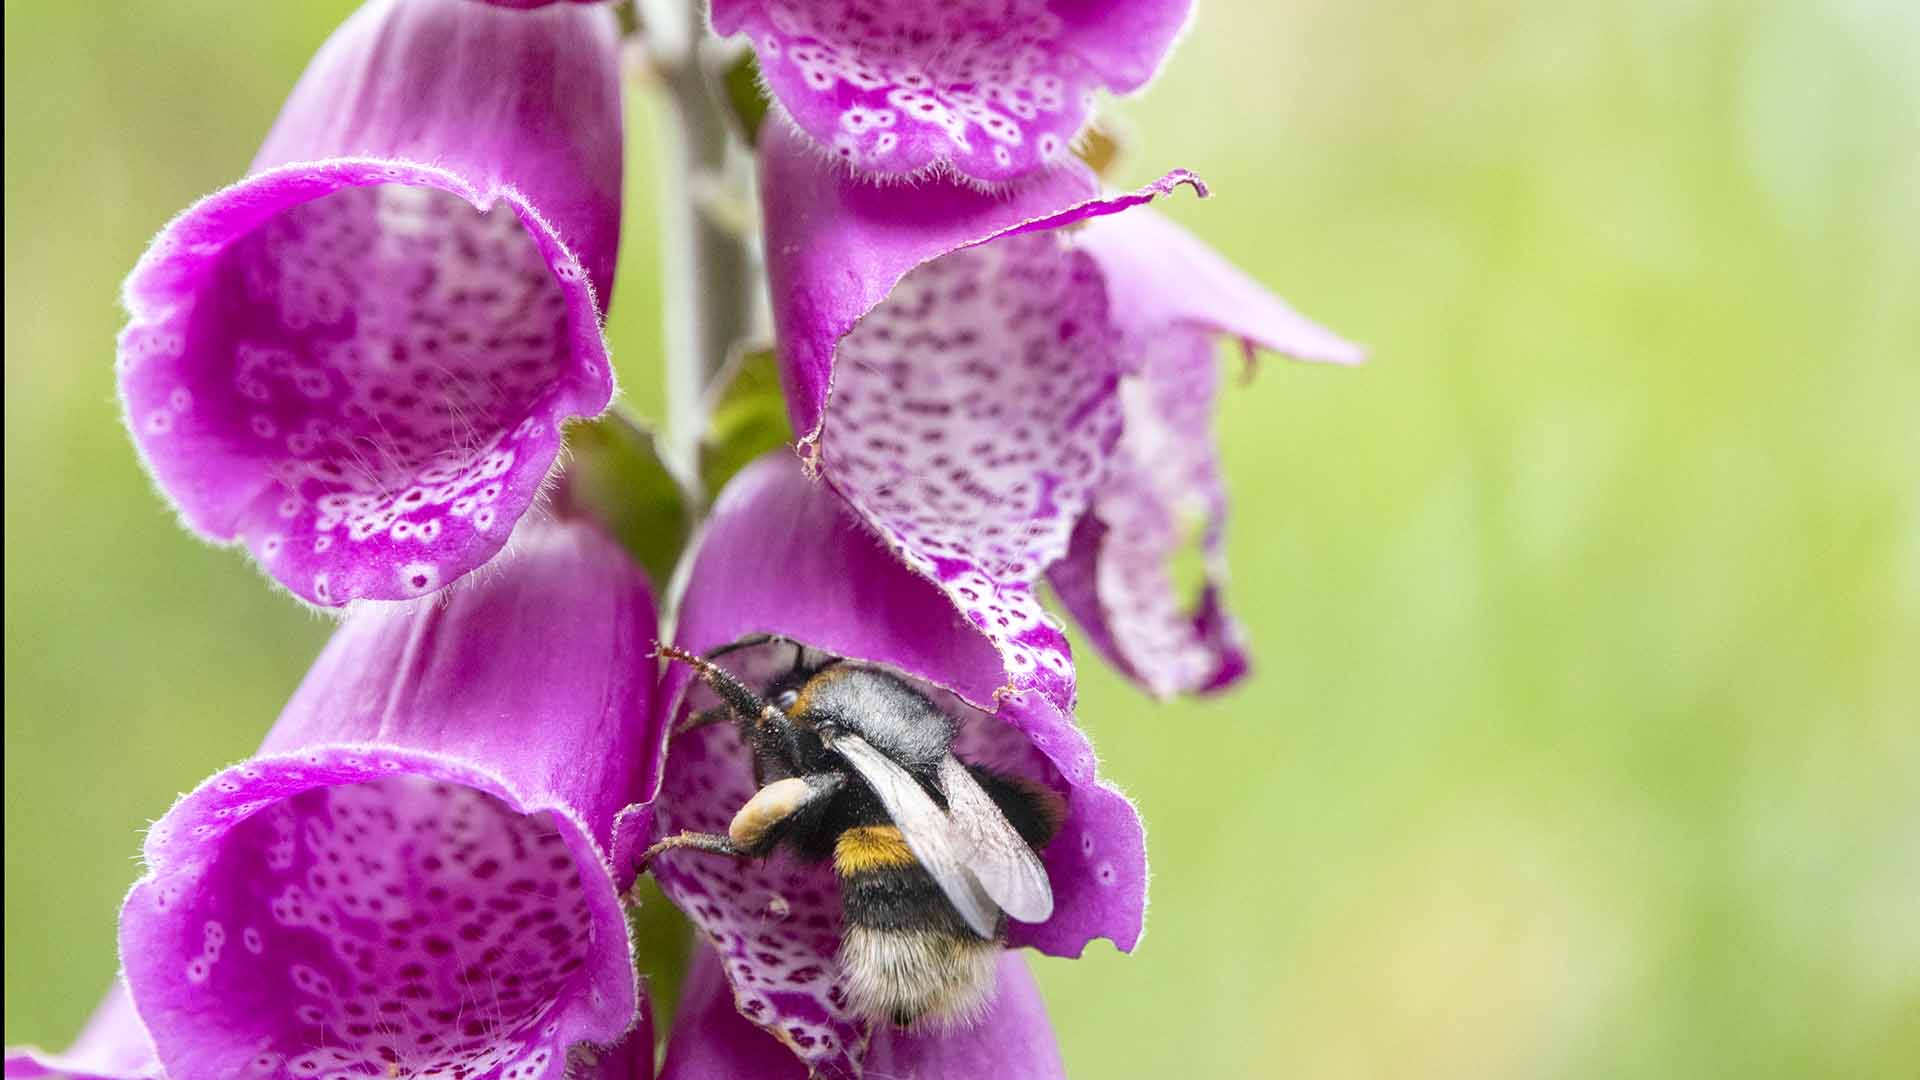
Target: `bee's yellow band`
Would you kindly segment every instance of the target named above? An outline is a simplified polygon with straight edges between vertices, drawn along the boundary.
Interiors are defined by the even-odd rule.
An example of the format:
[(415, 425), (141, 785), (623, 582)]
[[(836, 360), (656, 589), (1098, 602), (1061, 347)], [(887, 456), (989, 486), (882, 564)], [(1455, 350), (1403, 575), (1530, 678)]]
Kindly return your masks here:
[(857, 827), (847, 830), (837, 838), (834, 854), (835, 872), (844, 877), (871, 870), (894, 869), (912, 866), (916, 861), (897, 827), (889, 825)]

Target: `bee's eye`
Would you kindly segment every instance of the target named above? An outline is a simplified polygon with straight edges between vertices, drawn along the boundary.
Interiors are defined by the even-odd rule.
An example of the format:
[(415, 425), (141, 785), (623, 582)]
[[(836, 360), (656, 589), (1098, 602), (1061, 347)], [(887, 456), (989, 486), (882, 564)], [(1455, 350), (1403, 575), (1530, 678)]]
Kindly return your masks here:
[(774, 704), (782, 710), (790, 709), (797, 701), (799, 696), (797, 691), (789, 689), (781, 692), (775, 699)]

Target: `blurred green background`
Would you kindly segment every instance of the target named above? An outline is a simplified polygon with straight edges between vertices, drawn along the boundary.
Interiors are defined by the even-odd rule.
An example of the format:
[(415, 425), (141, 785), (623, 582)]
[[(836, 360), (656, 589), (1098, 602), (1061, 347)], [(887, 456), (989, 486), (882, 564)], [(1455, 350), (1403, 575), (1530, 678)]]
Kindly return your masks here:
[[(1256, 642), (1257, 678), (1222, 700), (1150, 705), (1088, 658), (1081, 710), (1113, 778), (1141, 803), (1156, 871), (1148, 936), (1132, 958), (1099, 944), (1080, 962), (1035, 959), (1076, 1076), (1902, 1076), (1920, 1074), (1920, 63), (1920, 10), (1908, 3), (1627, 0), (1609, 4), (1211, 0), (1149, 96), (1116, 109), (1138, 136), (1122, 180), (1188, 165), (1217, 191), (1170, 210), (1312, 315), (1375, 349), (1359, 372), (1271, 364), (1224, 402), (1223, 445), (1237, 496), (1234, 597)], [(111, 374), (118, 280), (172, 212), (240, 174), (306, 58), (351, 4), (37, 3), (5, 4), (5, 1040), (63, 1044), (112, 973), (115, 907), (135, 872), (139, 828), (205, 774), (251, 750), (327, 632), (324, 623), (266, 587), (244, 559), (187, 538), (149, 488), (118, 425)], [(611, 330), (629, 394), (646, 410), (658, 405), (657, 115), (636, 103), (625, 253)]]

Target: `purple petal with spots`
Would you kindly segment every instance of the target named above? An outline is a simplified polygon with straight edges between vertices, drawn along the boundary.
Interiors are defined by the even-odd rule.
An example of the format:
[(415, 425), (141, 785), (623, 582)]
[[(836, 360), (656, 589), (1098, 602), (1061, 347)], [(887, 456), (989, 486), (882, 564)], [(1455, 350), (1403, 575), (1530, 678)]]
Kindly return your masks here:
[(69, 1050), (62, 1053), (48, 1053), (33, 1047), (10, 1048), (5, 1052), (4, 1080), (159, 1080), (161, 1073), (153, 1044), (135, 1012), (123, 981), (117, 978)]
[[(1023, 958), (1012, 954), (1002, 957), (995, 1005), (975, 1026), (948, 1032), (907, 1033), (888, 1028), (876, 1033), (867, 1050), (866, 1067), (870, 1075), (928, 1080), (969, 1080), (986, 1077), (1018, 1077), (1027, 1080), (1044, 1080), (1065, 1075), (1055, 1037), (1040, 994)], [(669, 1040), (662, 1080), (704, 1080), (715, 1077), (755, 1077), (767, 1080), (806, 1080), (808, 1069), (777, 1040), (747, 1021), (739, 1012), (717, 953), (703, 946), (695, 953)]]
[[(1150, 210), (1089, 223), (1078, 243), (1101, 267), (1115, 316), (1134, 346), (1129, 352), (1138, 366), (1120, 385), (1124, 432), (1088, 512), (1074, 529), (1070, 552), (1047, 571), (1057, 596), (1114, 664), (1158, 696), (1215, 690), (1230, 685), (1248, 670), (1243, 631), (1224, 607), (1226, 491), (1218, 466), (1213, 417), (1220, 374), (1215, 341), (1222, 335), (1237, 338), (1250, 355), (1257, 346), (1305, 360), (1350, 364), (1362, 360), (1363, 350), (1305, 319), (1178, 226)], [(1190, 599), (1175, 580), (1174, 566), (1181, 553), (1196, 545), (1205, 577)]]
[(561, 3), (526, 12), (456, 0), (372, 0), (332, 35), (298, 83), (245, 180), (205, 198), (164, 227), (123, 289), (131, 320), (120, 336), (118, 370), (125, 419), (148, 469), (190, 530), (213, 542), (243, 544), (271, 578), (314, 605), (411, 598), (444, 586), (497, 553), (553, 465), (563, 420), (604, 410), (614, 385), (600, 323), (611, 286), (619, 224), (622, 143), (615, 16), (605, 8)]
[(762, 133), (761, 161), (770, 276), (783, 377), (802, 453), (915, 572), (937, 583), (1000, 651), (1010, 688), (1039, 690), (1060, 712), (1071, 711), (1075, 690), (1064, 636), (1032, 592), (1045, 567), (1063, 555), (1122, 428), (1118, 381), (1130, 367), (1127, 338), (1109, 303), (1098, 262), (1069, 243), (1059, 228), (1140, 205), (1185, 183), (1205, 194), (1192, 174), (1178, 172), (1134, 193), (1102, 198), (1090, 172), (1053, 170), (1012, 192), (987, 194), (950, 183), (885, 189), (858, 184), (821, 163), (799, 137), (770, 127)]
[(656, 628), (645, 577), (618, 547), (589, 524), (527, 520), (499, 569), (461, 583), (436, 603), (362, 610), (336, 633), (254, 758), (218, 773), (182, 799), (147, 833), (146, 872), (124, 904), (119, 941), (130, 990), (170, 1075), (185, 1077), (388, 1075), (388, 1070), (480, 1080), (558, 1079), (575, 1044), (614, 1045), (636, 1021), (637, 994), (619, 888), (603, 856), (616, 810), (636, 798), (656, 736), (654, 669), (642, 661)]
[[(962, 758), (1047, 784), (1065, 797), (1068, 811), (1060, 833), (1042, 854), (1057, 901), (1053, 917), (1043, 925), (1010, 924), (1010, 942), (1073, 957), (1095, 936), (1129, 950), (1141, 935), (1146, 883), (1144, 842), (1139, 818), (1125, 798), (1097, 778), (1092, 748), (1070, 718), (1040, 694), (996, 695), (1006, 676), (997, 651), (936, 586), (904, 569), (831, 491), (804, 476), (798, 463), (779, 453), (742, 470), (721, 495), (695, 555), (679, 618), (677, 642), (701, 652), (755, 633), (775, 633), (829, 653), (881, 664), (916, 680), (961, 723), (954, 751)], [(869, 1037), (868, 1025), (850, 1011), (837, 964), (842, 918), (832, 869), (778, 855), (759, 863), (681, 851), (662, 855), (652, 869), (664, 892), (693, 919), (721, 955), (742, 1011), (818, 1069), (857, 1076)], [(653, 803), (627, 814), (616, 831), (615, 865), (624, 868), (648, 841), (684, 829), (721, 832), (754, 789), (750, 757), (732, 725), (717, 724), (684, 732), (673, 740)], [(771, 646), (732, 653), (722, 662), (751, 680), (764, 679), (792, 660), (788, 646)], [(670, 666), (660, 699), (672, 704), (690, 684), (686, 668)], [(697, 686), (675, 712), (710, 703)]]
[(748, 34), (771, 94), (818, 147), (861, 172), (900, 175), (942, 165), (976, 181), (1004, 181), (1071, 159), (1070, 145), (1089, 115), (1096, 89), (1127, 93), (1143, 86), (1158, 69), (1188, 16), (1192, 0), (713, 0), (711, 21), (718, 34)]

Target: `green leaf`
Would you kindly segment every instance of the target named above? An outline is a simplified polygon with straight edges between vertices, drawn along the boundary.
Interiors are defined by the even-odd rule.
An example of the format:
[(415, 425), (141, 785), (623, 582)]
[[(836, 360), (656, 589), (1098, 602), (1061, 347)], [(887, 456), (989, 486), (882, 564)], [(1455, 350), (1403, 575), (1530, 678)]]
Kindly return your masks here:
[(726, 67), (721, 76), (723, 95), (729, 111), (749, 147), (756, 146), (758, 132), (769, 108), (769, 100), (762, 91), (762, 80), (755, 56), (751, 49), (742, 49), (736, 59)]
[(616, 408), (594, 421), (572, 426), (567, 433), (572, 457), (564, 473), (559, 501), (565, 507), (592, 516), (608, 529), (647, 571), (657, 590), (665, 587), (692, 532), (691, 497), (663, 460), (650, 428)]
[(774, 353), (769, 348), (739, 351), (713, 383), (708, 404), (708, 424), (699, 449), (699, 474), (704, 489), (711, 499), (737, 471), (769, 450), (790, 445), (793, 439)]
[(692, 925), (664, 895), (651, 876), (643, 875), (635, 882), (626, 899), (628, 921), (633, 937), (637, 971), (644, 977), (653, 1012), (657, 1040), (663, 1047), (679, 1002), (681, 991), (690, 963), (695, 934)]

